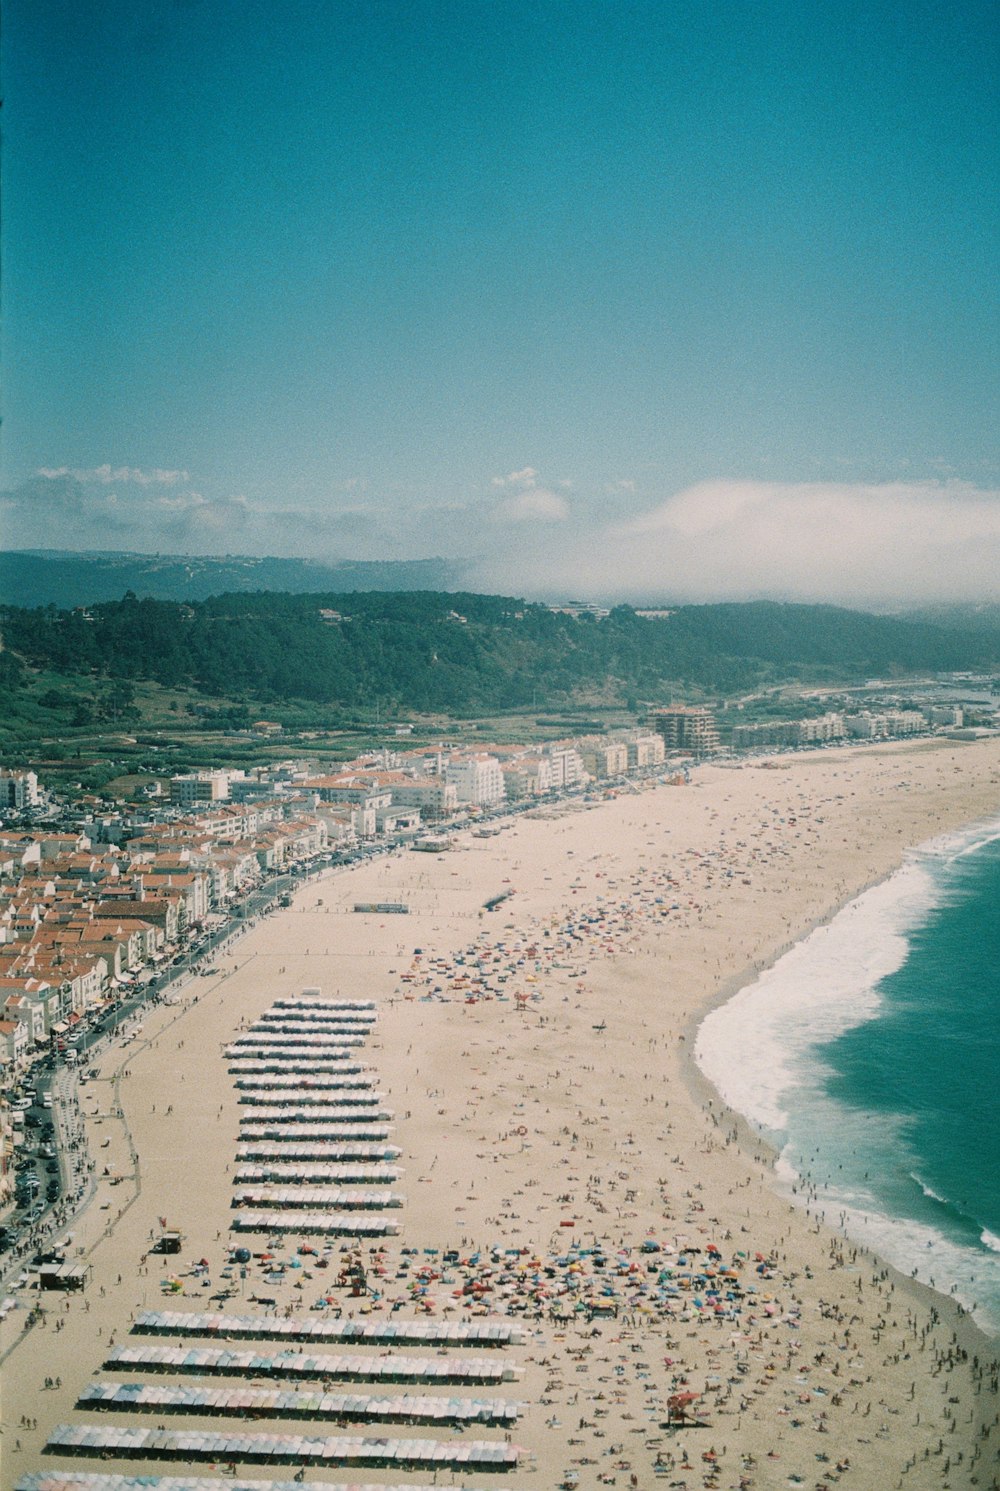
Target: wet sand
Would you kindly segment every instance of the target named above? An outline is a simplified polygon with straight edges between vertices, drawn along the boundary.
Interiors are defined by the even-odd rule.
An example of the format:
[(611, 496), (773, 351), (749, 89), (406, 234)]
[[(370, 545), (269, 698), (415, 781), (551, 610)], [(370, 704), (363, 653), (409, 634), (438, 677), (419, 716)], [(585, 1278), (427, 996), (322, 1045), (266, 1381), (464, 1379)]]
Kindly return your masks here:
[[(141, 1037), (111, 1053), (79, 1096), (100, 1178), (97, 1197), (73, 1231), (94, 1276), (83, 1300), (47, 1296), (47, 1320), (22, 1337), (23, 1310), (3, 1321), (3, 1486), (39, 1468), (96, 1469), (93, 1461), (41, 1454), (52, 1425), (81, 1418), (73, 1405), (113, 1344), (121, 1345), (141, 1309), (206, 1309), (227, 1252), (239, 1111), (221, 1046), (280, 997), (317, 985), (324, 997), (376, 999), (380, 1018), (365, 1053), (393, 1110), (405, 1200), (399, 1237), (386, 1241), (376, 1305), (337, 1293), (343, 1314), (387, 1314), (466, 1319), (473, 1280), (490, 1307), (523, 1322), (527, 1343), (504, 1353), (523, 1374), (504, 1391), (527, 1407), (511, 1437), (529, 1453), (503, 1484), (555, 1487), (572, 1469), (582, 1488), (634, 1485), (928, 1487), (993, 1484), (996, 1398), (970, 1360), (996, 1351), (945, 1302), (862, 1255), (778, 1195), (769, 1151), (724, 1108), (689, 1060), (694, 1030), (706, 1011), (863, 887), (891, 872), (908, 846), (997, 810), (1000, 799), (1000, 751), (995, 742), (956, 745), (934, 742), (780, 757), (774, 766), (701, 767), (689, 786), (629, 792), (591, 809), (543, 810), (488, 840), (465, 835), (447, 855), (401, 854), (305, 884), (291, 908), (251, 927), (209, 977), (188, 982), (180, 1003), (145, 1017)], [(251, 1291), (305, 1316), (332, 1276), (307, 1266), (263, 1287), (255, 1266), (225, 1310), (249, 1313)], [(186, 1235), (177, 1267), (184, 1293), (165, 1298), (160, 1285), (175, 1262), (147, 1257), (162, 1216)], [(307, 1470), (306, 1481), (425, 1482), (419, 1472)], [(617, 1315), (554, 1317), (567, 1301), (597, 1297), (610, 1275)], [(735, 1295), (718, 1312), (693, 1285), (710, 1262)], [(666, 1429), (668, 1399), (692, 1391), (700, 1427)], [(406, 901), (408, 917), (354, 914), (355, 901)], [(171, 1475), (184, 1464), (114, 1461), (99, 1468)], [(437, 1484), (500, 1485), (497, 1476), (440, 1473)], [(574, 1293), (560, 1293), (568, 1268), (554, 1262), (575, 1245)], [(657, 1296), (655, 1271), (670, 1261), (675, 1292)], [(243, 1466), (246, 1477), (290, 1479), (291, 1470)], [(419, 1299), (413, 1282), (418, 1264), (435, 1274)], [(367, 1432), (411, 1437), (437, 1430), (384, 1427)], [(134, 1415), (86, 1415), (102, 1424), (134, 1422)], [(188, 1269), (206, 1257), (210, 1287)], [(446, 1272), (439, 1261), (447, 1248), (461, 1256)], [(664, 1252), (639, 1252), (651, 1236)], [(493, 913), (483, 903), (510, 893)]]

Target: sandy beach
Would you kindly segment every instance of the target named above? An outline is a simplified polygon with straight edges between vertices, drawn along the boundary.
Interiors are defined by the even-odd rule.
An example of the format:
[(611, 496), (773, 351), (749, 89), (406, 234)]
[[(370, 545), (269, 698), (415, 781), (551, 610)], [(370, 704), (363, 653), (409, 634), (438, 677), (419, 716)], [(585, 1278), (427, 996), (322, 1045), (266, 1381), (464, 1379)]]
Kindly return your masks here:
[[(697, 769), (689, 786), (624, 790), (612, 801), (533, 811), (488, 839), (463, 833), (447, 854), (402, 853), (307, 881), (289, 908), (247, 928), (208, 977), (189, 981), (176, 1004), (151, 1011), (132, 1040), (109, 1051), (77, 1098), (99, 1184), (73, 1231), (72, 1253), (93, 1265), (84, 1296), (45, 1295), (46, 1319), (26, 1332), (23, 1308), (1, 1322), (3, 1488), (40, 1469), (218, 1476), (205, 1462), (86, 1458), (42, 1452), (54, 1426), (84, 1421), (206, 1430), (218, 1420), (76, 1408), (92, 1381), (139, 1381), (139, 1375), (104, 1366), (143, 1311), (207, 1311), (317, 1320), (320, 1296), (342, 1320), (514, 1320), (524, 1338), (500, 1351), (512, 1374), (502, 1387), (448, 1387), (443, 1392), (522, 1404), (515, 1423), (469, 1427), (459, 1438), (520, 1446), (518, 1467), (502, 1473), (439, 1470), (435, 1485), (721, 1488), (956, 1488), (997, 1484), (997, 1348), (951, 1305), (851, 1245), (779, 1193), (770, 1152), (720, 1101), (690, 1057), (703, 1016), (862, 889), (893, 872), (907, 848), (1000, 808), (1000, 742), (927, 742), (836, 750)], [(359, 1058), (393, 1117), (399, 1234), (355, 1243), (288, 1236), (274, 1251), (286, 1269), (222, 1278), (230, 1248), (241, 1109), (222, 1048), (274, 1005), (309, 986), (330, 1000), (374, 1000), (379, 1019)], [(307, 1465), (307, 1482), (431, 1485), (430, 1472), (323, 1467)], [(356, 1250), (378, 1296), (356, 1297), (335, 1281)], [(446, 1439), (432, 1423), (325, 1431)], [(175, 1260), (149, 1254), (162, 1219), (185, 1236)], [(239, 1465), (239, 1478), (291, 1480), (294, 1469)], [(264, 1418), (246, 1432), (317, 1433), (317, 1428)], [(355, 914), (356, 902), (404, 902), (409, 915)], [(682, 1400), (698, 1425), (667, 1427), (669, 1399)], [(200, 1379), (153, 1375), (158, 1386)], [(267, 1232), (245, 1244), (264, 1251)]]

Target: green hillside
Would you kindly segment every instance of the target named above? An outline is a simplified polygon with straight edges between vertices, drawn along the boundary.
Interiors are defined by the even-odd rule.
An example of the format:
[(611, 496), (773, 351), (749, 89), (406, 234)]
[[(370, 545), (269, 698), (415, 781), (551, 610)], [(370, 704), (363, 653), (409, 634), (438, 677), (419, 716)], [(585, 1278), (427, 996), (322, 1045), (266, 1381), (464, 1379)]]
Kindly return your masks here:
[(604, 703), (738, 692), (768, 682), (802, 678), (847, 682), (870, 676), (1000, 666), (1000, 635), (994, 630), (971, 633), (828, 607), (765, 603), (685, 606), (654, 620), (621, 606), (603, 620), (554, 612), (544, 606), (506, 597), (421, 591), (314, 594), (232, 593), (190, 603), (126, 597), (80, 609), (6, 607), (1, 614), (5, 651), (0, 687), (16, 694), (20, 668), (130, 683), (145, 680), (215, 698), (297, 701), (353, 709), (377, 699), (387, 708), (469, 717), (537, 704)]

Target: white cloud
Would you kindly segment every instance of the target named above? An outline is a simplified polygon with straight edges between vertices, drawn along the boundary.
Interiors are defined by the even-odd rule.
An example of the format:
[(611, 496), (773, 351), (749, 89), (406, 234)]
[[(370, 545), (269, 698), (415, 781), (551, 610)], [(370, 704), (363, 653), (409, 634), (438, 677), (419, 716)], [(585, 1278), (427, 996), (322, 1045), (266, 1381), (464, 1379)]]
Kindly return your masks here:
[(527, 489), (534, 487), (537, 481), (538, 473), (534, 468), (526, 467), (518, 471), (512, 472), (505, 476), (496, 477), (492, 478), (492, 485), (497, 488), (516, 487)]
[(489, 512), (490, 521), (501, 524), (540, 523), (563, 523), (570, 517), (571, 507), (563, 493), (571, 489), (572, 482), (562, 481), (552, 484), (541, 484), (537, 469), (527, 466), (519, 470), (492, 478), (491, 485), (496, 491), (505, 491), (510, 493)]
[(408, 549), (396, 553), (397, 535), (385, 532), (377, 518), (354, 501), (350, 507), (315, 509), (278, 508), (237, 493), (218, 498), (170, 481), (123, 484), (94, 480), (92, 474), (47, 468), (16, 488), (0, 492), (0, 528), (6, 548), (108, 549), (179, 554), (240, 553), (321, 558), (347, 557), (360, 558), (408, 557)]
[(565, 497), (545, 488), (529, 488), (512, 495), (497, 506), (492, 515), (494, 522), (503, 523), (561, 523), (566, 521), (570, 514), (570, 506)]
[(476, 576), (484, 587), (544, 594), (571, 592), (612, 598), (737, 599), (768, 597), (864, 605), (934, 600), (995, 598), (1000, 567), (1000, 492), (957, 481), (871, 483), (773, 483), (719, 480), (694, 484), (627, 522), (599, 520), (561, 530), (558, 545), (533, 544), (531, 554), (497, 552)]
[(283, 508), (239, 495), (216, 498), (166, 479), (117, 483), (51, 470), (0, 496), (0, 528), (6, 548), (121, 548), (145, 552), (293, 554), (373, 559), (439, 556), (470, 563), (465, 581), (472, 589), (555, 598), (582, 594), (610, 601), (748, 599), (822, 600), (861, 607), (934, 601), (995, 599), (1000, 568), (1000, 490), (955, 480), (785, 483), (732, 480), (700, 481), (651, 505), (620, 480), (613, 495), (600, 484), (572, 495), (526, 466), (462, 500), (441, 497), (423, 506), (377, 500), (363, 492), (331, 497), (320, 507)]
[(96, 467), (84, 469), (64, 467), (39, 469), (36, 475), (49, 479), (71, 477), (80, 483), (121, 484), (131, 483), (144, 487), (161, 485), (172, 486), (189, 481), (191, 477), (187, 471), (156, 468), (147, 471), (140, 468), (124, 466), (113, 467), (108, 463)]

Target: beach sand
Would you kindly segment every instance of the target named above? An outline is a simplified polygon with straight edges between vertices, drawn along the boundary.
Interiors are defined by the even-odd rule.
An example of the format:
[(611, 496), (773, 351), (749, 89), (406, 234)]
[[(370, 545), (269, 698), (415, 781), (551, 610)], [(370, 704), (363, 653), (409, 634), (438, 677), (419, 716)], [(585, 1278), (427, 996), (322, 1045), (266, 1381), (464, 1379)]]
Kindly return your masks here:
[[(586, 1491), (605, 1486), (928, 1488), (995, 1485), (997, 1445), (995, 1378), (982, 1368), (997, 1352), (950, 1304), (857, 1251), (778, 1193), (770, 1153), (721, 1103), (690, 1060), (696, 1026), (705, 1013), (854, 895), (896, 868), (908, 846), (996, 811), (1000, 801), (1000, 747), (989, 741), (839, 749), (695, 771), (690, 785), (625, 792), (597, 806), (539, 810), (489, 839), (463, 834), (445, 855), (400, 854), (307, 881), (290, 908), (254, 924), (218, 959), (216, 976), (190, 980), (179, 1003), (147, 1014), (139, 1037), (110, 1051), (78, 1098), (98, 1175), (96, 1197), (74, 1227), (73, 1250), (94, 1267), (85, 1297), (46, 1296), (47, 1320), (24, 1334), (24, 1310), (1, 1323), (3, 1487), (35, 1469), (95, 1470), (99, 1462), (41, 1453), (55, 1423), (135, 1423), (136, 1416), (75, 1410), (77, 1395), (97, 1376), (108, 1349), (129, 1340), (130, 1323), (141, 1309), (208, 1310), (228, 1247), (239, 1110), (221, 1047), (279, 998), (316, 985), (325, 998), (375, 999), (380, 1019), (363, 1055), (396, 1117), (391, 1141), (400, 1147), (401, 1233), (385, 1242), (378, 1308), (338, 1291), (343, 1316), (412, 1318), (432, 1300), (436, 1319), (468, 1318), (468, 1282), (487, 1286), (482, 1301), (522, 1322), (526, 1342), (503, 1352), (520, 1374), (503, 1392), (526, 1407), (510, 1438), (527, 1453), (509, 1475), (439, 1472), (436, 1484), (558, 1487), (572, 1471)], [(582, 1256), (574, 1271), (591, 1297), (612, 1274), (617, 1316), (551, 1318), (553, 1294), (568, 1271), (552, 1262), (574, 1244), (608, 1258), (602, 1270)], [(731, 1266), (740, 1299), (718, 1314), (682, 1283), (666, 1305), (652, 1302), (653, 1268), (685, 1258), (694, 1272)], [(294, 1270), (264, 1288), (256, 1263), (226, 1312), (262, 1313), (247, 1297), (262, 1292), (305, 1318), (334, 1271)], [(421, 1472), (306, 1470), (306, 1481), (431, 1484)], [(186, 1236), (179, 1260), (143, 1259), (163, 1217)], [(701, 1427), (665, 1428), (669, 1396), (690, 1391)], [(98, 1468), (167, 1475), (193, 1469), (182, 1462), (112, 1461)], [(406, 902), (407, 917), (353, 913), (357, 901)], [(470, 969), (507, 997), (468, 1002)], [(440, 1428), (382, 1426), (370, 1434), (443, 1437)], [(292, 1470), (240, 1465), (240, 1477), (291, 1479)], [(418, 1264), (437, 1274), (419, 1306), (412, 1283)], [(165, 1299), (159, 1283), (176, 1266), (184, 1292)], [(504, 1430), (473, 1427), (465, 1439), (504, 1439)], [(445, 1249), (480, 1260), (441, 1267)], [(183, 1417), (169, 1427), (210, 1428), (213, 1420)], [(204, 1256), (212, 1288), (187, 1270)], [(287, 1422), (252, 1429), (317, 1433)], [(672, 1253), (640, 1253), (648, 1236)], [(488, 1397), (492, 1387), (446, 1390)]]

